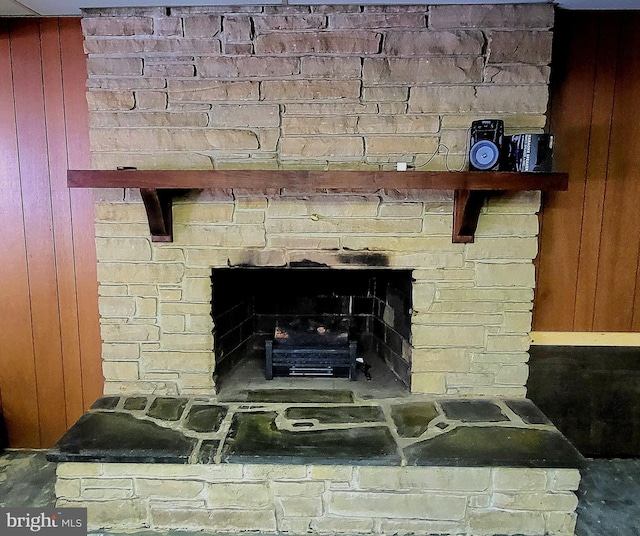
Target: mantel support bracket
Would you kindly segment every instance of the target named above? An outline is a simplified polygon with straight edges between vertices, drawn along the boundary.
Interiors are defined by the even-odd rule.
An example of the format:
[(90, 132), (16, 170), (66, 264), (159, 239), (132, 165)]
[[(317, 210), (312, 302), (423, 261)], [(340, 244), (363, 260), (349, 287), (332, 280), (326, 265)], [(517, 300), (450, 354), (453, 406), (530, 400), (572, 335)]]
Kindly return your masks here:
[(165, 189), (145, 188), (140, 188), (140, 192), (144, 203), (148, 219), (152, 242), (173, 242), (172, 209), (173, 191)]
[(454, 194), (453, 227), (452, 238), (453, 243), (473, 243), (476, 230), (481, 209), (487, 195), (487, 191), (463, 189), (455, 189)]

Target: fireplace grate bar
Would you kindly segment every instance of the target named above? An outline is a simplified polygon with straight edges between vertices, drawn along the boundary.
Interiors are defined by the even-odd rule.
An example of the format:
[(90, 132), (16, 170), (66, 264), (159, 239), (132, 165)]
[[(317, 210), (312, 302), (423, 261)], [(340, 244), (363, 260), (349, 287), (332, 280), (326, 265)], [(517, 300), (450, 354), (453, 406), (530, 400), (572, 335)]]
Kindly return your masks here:
[(289, 376), (304, 376), (308, 375), (323, 376), (333, 376), (333, 367), (307, 367), (291, 366), (289, 369)]

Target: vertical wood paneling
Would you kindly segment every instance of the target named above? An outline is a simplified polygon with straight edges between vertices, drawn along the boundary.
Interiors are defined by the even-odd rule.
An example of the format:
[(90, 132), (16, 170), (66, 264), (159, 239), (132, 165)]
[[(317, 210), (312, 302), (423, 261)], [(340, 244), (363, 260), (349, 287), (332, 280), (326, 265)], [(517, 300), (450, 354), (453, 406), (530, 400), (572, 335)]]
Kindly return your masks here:
[(0, 43), (0, 83), (2, 179), (0, 214), (3, 232), (3, 261), (0, 265), (0, 320), (4, 329), (0, 337), (0, 385), (11, 444), (16, 447), (47, 447), (55, 443), (100, 393), (101, 375), (95, 364), (100, 355), (93, 233), (92, 200), (90, 196), (74, 198), (66, 187), (66, 171), (71, 162), (86, 168), (89, 158), (86, 102), (84, 96), (86, 73), (79, 19), (5, 20)]
[[(556, 44), (554, 62), (555, 83), (552, 88), (551, 126), (557, 140), (555, 160), (556, 168), (570, 173), (570, 191), (551, 196), (543, 211), (533, 329), (541, 331), (610, 331), (627, 332), (640, 330), (638, 263), (640, 256), (640, 213), (637, 208), (640, 195), (640, 175), (637, 161), (640, 151), (640, 13), (632, 11), (622, 12), (561, 12), (556, 25)], [(561, 62), (563, 51), (567, 51), (567, 62)]]
[[(41, 46), (38, 21), (25, 19), (14, 24), (11, 32), (12, 66), (14, 85), (21, 90), (14, 92), (18, 145), (21, 151), (20, 164), (21, 185), (24, 215), (24, 227), (27, 252), (29, 288), (33, 326), (33, 339), (36, 368), (36, 386), (39, 400), (48, 400), (47, 404), (39, 403), (41, 435), (41, 441), (46, 444), (55, 442), (64, 430), (66, 422), (62, 364), (61, 331), (58, 303), (51, 196), (42, 74), (41, 57)], [(23, 149), (29, 152), (23, 156)]]
[(4, 417), (7, 423), (11, 444), (18, 446), (40, 446), (40, 436), (30, 302), (26, 251), (17, 137), (15, 118), (14, 89), (11, 66), (11, 46), (8, 23), (0, 20), (0, 115), (0, 228), (2, 232), (2, 241), (0, 269), (0, 320), (2, 324), (0, 331), (0, 388), (2, 395)]
[(634, 19), (625, 17), (619, 34), (618, 65), (615, 88), (613, 117), (602, 231), (602, 241), (596, 293), (596, 307), (594, 319), (594, 329), (600, 331), (627, 331), (632, 329), (636, 287), (638, 255), (640, 251), (640, 176), (637, 157), (640, 153), (640, 57), (639, 16)]
[(592, 329), (595, 311), (595, 291), (598, 281), (597, 276), (600, 258), (601, 233), (607, 172), (607, 155), (609, 151), (617, 59), (616, 53), (619, 28), (619, 17), (610, 17), (603, 21), (593, 32), (597, 46), (596, 52), (593, 106), (590, 117), (588, 156), (589, 164), (587, 168), (580, 239), (580, 254), (578, 260), (576, 295), (573, 329), (577, 331), (588, 331)]
[[(81, 358), (81, 372), (83, 391), (83, 406), (85, 410), (102, 394), (104, 383), (101, 354), (101, 343), (97, 302), (97, 268), (95, 248), (94, 213), (93, 195), (91, 191), (82, 189), (71, 189), (70, 193), (77, 299), (76, 303), (79, 327), (79, 345)], [(69, 169), (89, 169), (91, 165), (89, 141), (88, 111), (86, 105), (86, 59), (83, 53), (83, 37), (80, 26), (79, 20), (70, 18), (59, 19), (63, 74), (63, 93), (66, 124), (66, 136), (67, 154)], [(70, 426), (80, 416), (70, 411), (68, 415)], [(66, 186), (66, 173), (64, 179)]]
[(552, 116), (551, 129), (557, 139), (554, 148), (554, 165), (557, 170), (570, 171), (569, 191), (545, 194), (543, 209), (541, 213), (540, 251), (537, 261), (537, 279), (534, 315), (534, 325), (537, 330), (549, 330), (572, 331), (574, 327), (574, 317), (578, 272), (577, 267), (580, 254), (580, 240), (588, 156), (590, 120), (594, 96), (595, 65), (592, 59), (597, 49), (594, 34), (597, 30), (597, 22), (589, 17), (577, 21), (578, 28), (569, 24), (560, 15), (555, 26), (562, 28), (555, 34), (552, 89)]

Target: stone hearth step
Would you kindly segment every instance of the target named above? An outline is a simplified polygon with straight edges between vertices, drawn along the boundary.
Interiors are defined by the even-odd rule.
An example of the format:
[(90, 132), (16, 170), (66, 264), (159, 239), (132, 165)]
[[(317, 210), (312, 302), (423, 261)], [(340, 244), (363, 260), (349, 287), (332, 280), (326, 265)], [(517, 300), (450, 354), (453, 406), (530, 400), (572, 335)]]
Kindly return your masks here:
[(374, 400), (356, 399), (352, 392), (300, 390), (247, 391), (225, 401), (200, 398), (128, 396), (102, 398), (76, 423), (49, 454), (49, 460), (59, 462), (57, 492), (59, 506), (88, 506), (90, 528), (125, 530), (144, 528), (237, 531), (344, 533), (541, 534), (573, 534), (581, 456), (534, 405), (526, 399), (433, 399), (415, 396)]

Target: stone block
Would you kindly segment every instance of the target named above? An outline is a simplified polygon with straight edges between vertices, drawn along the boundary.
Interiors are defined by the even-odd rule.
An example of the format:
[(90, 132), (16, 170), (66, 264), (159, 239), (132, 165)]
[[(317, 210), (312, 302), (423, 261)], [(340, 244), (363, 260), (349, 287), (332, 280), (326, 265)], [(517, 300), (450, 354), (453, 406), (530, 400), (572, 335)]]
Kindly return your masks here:
[(198, 223), (207, 223), (230, 222), (233, 218), (234, 205), (230, 203), (186, 203), (184, 204), (176, 204), (173, 208), (173, 219), (174, 223), (183, 223), (188, 225)]
[(324, 482), (313, 481), (313, 482), (271, 482), (271, 488), (275, 495), (281, 497), (314, 497), (320, 500), (319, 497), (325, 490), (325, 486)]
[[(414, 115), (406, 115), (384, 116), (380, 115), (378, 116), (362, 116), (358, 117), (357, 132), (367, 134), (400, 134), (437, 133), (440, 127), (438, 116)], [(411, 147), (411, 138), (407, 139), (404, 137), (398, 139), (404, 142), (407, 147), (404, 152), (412, 152), (417, 151), (425, 153), (429, 151), (429, 144), (417, 147)], [(424, 138), (418, 138), (419, 143)]]
[(575, 494), (570, 492), (559, 492), (555, 493), (537, 492), (532, 492), (528, 493), (523, 492), (519, 493), (494, 493), (492, 502), (493, 506), (502, 509), (511, 509), (541, 511), (555, 511), (571, 513), (577, 508), (578, 500)]
[(112, 151), (160, 151), (164, 150), (187, 151), (193, 151), (222, 150), (226, 149), (239, 150), (257, 149), (259, 145), (255, 132), (249, 130), (233, 129), (199, 129), (189, 130), (173, 128), (141, 129), (94, 130), (90, 132), (91, 145), (97, 150)]
[(281, 465), (262, 464), (258, 465), (244, 465), (243, 472), (243, 476), (245, 480), (258, 480), (262, 481), (273, 480), (278, 482), (292, 480), (301, 480), (306, 478), (307, 472), (307, 467), (302, 465)]
[(334, 482), (350, 482), (353, 476), (353, 467), (347, 466), (312, 466), (310, 474), (311, 478), (321, 480), (328, 480)]
[[(419, 233), (423, 223), (418, 219), (404, 219), (400, 220), (328, 217), (315, 220), (310, 218), (306, 219), (299, 218), (295, 219), (275, 218), (266, 220), (266, 225), (268, 233), (294, 233), (298, 234), (311, 233), (339, 233), (343, 234), (358, 233), (374, 234), (379, 233)], [(371, 237), (370, 242), (375, 242), (376, 238)]]
[(110, 282), (129, 283), (158, 283), (168, 284), (177, 283), (181, 281), (184, 272), (184, 268), (181, 264), (167, 263), (158, 264), (144, 263), (128, 263), (104, 262), (98, 264), (98, 279), (102, 282), (106, 283)]
[(548, 471), (540, 469), (510, 468), (494, 468), (492, 471), (492, 478), (493, 490), (497, 492), (510, 491), (544, 491), (547, 486), (547, 477)]
[(258, 91), (258, 82), (250, 81), (230, 81), (200, 80), (196, 81), (190, 80), (168, 80), (168, 87), (169, 103), (193, 102), (198, 103), (206, 102), (229, 101), (257, 101), (259, 96)]
[(380, 201), (375, 197), (371, 197), (350, 195), (348, 196), (320, 196), (303, 199), (274, 198), (270, 200), (267, 214), (267, 218), (286, 217), (310, 217), (314, 215), (321, 217), (376, 217)]
[(284, 117), (282, 123), (282, 131), (284, 136), (318, 134), (354, 134), (356, 130), (357, 117), (342, 117), (334, 116), (321, 118), (316, 121), (310, 122), (306, 117)]
[(326, 28), (327, 17), (320, 14), (314, 14), (302, 13), (296, 16), (280, 15), (269, 15), (253, 17), (253, 21), (256, 32), (260, 33), (274, 31), (278, 32), (284, 30), (318, 30)]
[(518, 63), (540, 65), (548, 65), (551, 61), (552, 39), (553, 35), (551, 31), (494, 31), (490, 33), (489, 54), (489, 61), (492, 63)]
[(545, 521), (544, 516), (541, 512), (505, 511), (471, 511), (470, 516), (469, 527), (473, 534), (489, 536), (500, 533), (544, 534), (545, 530)]
[(188, 333), (184, 334), (172, 333), (163, 333), (161, 340), (161, 345), (164, 350), (195, 351), (203, 352), (213, 347), (213, 336), (210, 334), (198, 334)]
[[(205, 120), (203, 125), (202, 115), (170, 114), (161, 114), (145, 115), (137, 114), (136, 117), (139, 123), (147, 123), (138, 125), (118, 125), (121, 126), (206, 126), (206, 116), (204, 116)], [(165, 110), (167, 107), (168, 96), (166, 92), (162, 91), (143, 91), (139, 90), (135, 92), (136, 108), (140, 110)], [(198, 125), (190, 125), (189, 117), (197, 118)], [(134, 121), (126, 121), (130, 123)]]
[(311, 102), (302, 104), (293, 102), (285, 106), (285, 115), (297, 115), (317, 117), (319, 116), (334, 115), (371, 114), (378, 114), (378, 108), (375, 103), (344, 103), (338, 102), (316, 103)]
[(105, 343), (112, 342), (155, 341), (159, 341), (159, 328), (153, 325), (129, 324), (124, 324), (106, 325), (104, 323), (101, 327), (101, 334), (102, 338)]
[(344, 157), (348, 158), (361, 157), (364, 152), (363, 140), (361, 137), (349, 136), (341, 136), (339, 137), (286, 137), (281, 139), (281, 146), (280, 150), (281, 154), (284, 158), (302, 157), (313, 158), (337, 158)]
[(223, 483), (212, 483), (208, 485), (207, 492), (207, 506), (215, 508), (239, 508), (250, 510), (258, 508), (267, 508), (271, 503), (271, 497), (267, 483), (263, 482)]
[(299, 60), (296, 58), (282, 58), (268, 57), (249, 56), (245, 57), (232, 57), (210, 58), (204, 57), (197, 60), (196, 65), (199, 76), (205, 78), (227, 79), (246, 78), (279, 78), (299, 74)]
[(133, 491), (130, 489), (104, 488), (100, 489), (85, 489), (82, 494), (82, 499), (86, 501), (106, 501), (131, 499), (134, 495)]
[(577, 515), (574, 513), (549, 512), (545, 514), (546, 526), (546, 530), (548, 534), (552, 534), (560, 536), (574, 536), (576, 527)]
[(323, 516), (323, 517), (312, 520), (309, 526), (314, 531), (320, 534), (336, 534), (343, 533), (348, 534), (369, 533), (373, 532), (373, 527), (374, 523), (373, 519), (352, 518), (344, 517)]
[(138, 363), (129, 361), (103, 361), (102, 366), (104, 376), (112, 381), (116, 380), (119, 381), (121, 380), (126, 381), (139, 379)]
[(55, 485), (55, 494), (58, 499), (78, 499), (80, 496), (81, 487), (80, 484), (81, 483), (80, 479), (69, 479), (57, 478)]
[(99, 262), (112, 261), (151, 261), (151, 248), (150, 241), (145, 238), (98, 238), (96, 240), (96, 251)]
[(525, 385), (527, 381), (529, 373), (529, 367), (525, 364), (517, 364), (515, 365), (505, 365), (500, 368), (495, 377), (495, 383), (501, 385)]
[(360, 81), (356, 80), (324, 80), (312, 79), (306, 80), (295, 79), (291, 80), (266, 80), (261, 83), (261, 97), (266, 101), (274, 101), (279, 102), (284, 101), (327, 100), (358, 99), (360, 94)]
[(384, 203), (380, 205), (379, 212), (379, 217), (386, 217), (401, 218), (422, 216), (423, 208), (422, 202), (413, 203)]
[(182, 372), (207, 372), (212, 370), (214, 365), (214, 357), (212, 352), (188, 352), (146, 351), (142, 351), (140, 364), (143, 370), (150, 371), (176, 370)]
[(131, 54), (178, 54), (182, 56), (221, 53), (221, 42), (215, 38), (198, 38), (164, 39), (135, 37), (130, 39), (124, 38), (113, 39), (105, 38), (86, 38), (84, 44), (85, 53), (90, 54), (120, 55)]
[(376, 492), (369, 492), (333, 491), (330, 495), (327, 507), (327, 511), (331, 514), (357, 518), (409, 518), (458, 521), (464, 518), (466, 510), (466, 497), (459, 495), (408, 493), (401, 494)]
[(183, 36), (182, 19), (178, 17), (161, 17), (157, 18), (154, 18), (154, 35), (169, 37), (179, 37)]
[(313, 56), (305, 56), (300, 59), (301, 62), (300, 73), (304, 78), (317, 78), (338, 80), (341, 79), (359, 79), (361, 70), (361, 63), (360, 58), (356, 57), (343, 56), (339, 57)]
[(56, 472), (56, 476), (59, 478), (70, 477), (85, 477), (100, 476), (102, 473), (103, 467), (101, 463), (85, 462), (72, 462), (74, 463), (67, 462), (57, 463)]
[(416, 393), (432, 394), (434, 395), (445, 394), (447, 389), (445, 380), (446, 376), (445, 373), (423, 372), (425, 373), (413, 373), (411, 380), (411, 392)]
[(555, 492), (560, 491), (573, 491), (577, 490), (581, 479), (580, 472), (576, 469), (556, 469), (548, 471), (548, 476), (547, 489)]
[(278, 497), (275, 502), (285, 517), (312, 517), (321, 516), (323, 513), (323, 505), (321, 497), (298, 497), (289, 496), (285, 497)]
[(140, 345), (136, 343), (118, 343), (116, 344), (104, 343), (102, 347), (102, 355), (103, 359), (120, 361), (125, 360), (135, 360), (139, 359), (140, 353)]
[(104, 317), (127, 317), (134, 316), (136, 311), (136, 303), (134, 297), (99, 297), (98, 302), (100, 315)]
[(547, 108), (548, 100), (548, 89), (546, 85), (529, 85), (525, 86), (476, 86), (476, 97), (472, 104), (472, 111), (490, 113), (537, 113), (544, 114)]
[(224, 21), (224, 35), (227, 43), (236, 43), (251, 40), (252, 34), (252, 19), (248, 16), (244, 15), (230, 16), (225, 14)]
[(418, 153), (422, 154), (435, 152), (438, 145), (438, 139), (435, 135), (429, 136), (382, 136), (368, 135), (365, 139), (365, 154), (368, 156), (385, 155), (408, 155)]
[(118, 37), (123, 36), (146, 35), (152, 35), (153, 31), (153, 21), (155, 20), (150, 17), (129, 16), (115, 17), (102, 16), (98, 17), (85, 17), (81, 19), (81, 24), (84, 36), (88, 37), (95, 36), (111, 36)]
[(405, 467), (399, 468), (357, 467), (359, 487), (363, 489), (394, 490), (405, 490), (436, 491), (465, 492), (472, 491), (476, 492), (485, 491), (490, 488), (491, 482), (490, 468), (446, 467)]
[(390, 84), (402, 85), (407, 84), (467, 84), (482, 81), (482, 75), (483, 63), (481, 58), (459, 56), (441, 57), (436, 56), (428, 58), (365, 58), (363, 66), (363, 81), (365, 85)]
[(506, 352), (511, 352), (528, 351), (530, 343), (530, 340), (528, 334), (516, 335), (511, 335), (489, 334), (487, 337), (487, 351)]
[(538, 234), (539, 226), (537, 214), (483, 214), (480, 218), (478, 224), (478, 228), (476, 232), (476, 236), (495, 236), (493, 237), (505, 236), (534, 237)]
[(410, 94), (408, 110), (411, 113), (467, 113), (472, 111), (475, 98), (475, 92), (473, 87), (462, 85), (458, 86), (452, 85), (440, 85), (436, 86), (425, 86), (413, 87)]
[(279, 110), (278, 105), (268, 104), (213, 104), (209, 113), (212, 126), (221, 127), (278, 127), (280, 123)]
[(384, 51), (388, 56), (400, 56), (398, 57), (437, 55), (462, 55), (481, 56), (485, 42), (482, 32), (478, 30), (438, 31), (406, 31), (388, 31), (385, 36)]
[(311, 54), (329, 54), (340, 55), (345, 54), (358, 55), (377, 54), (380, 47), (382, 35), (376, 31), (358, 30), (351, 31), (319, 32), (280, 32), (257, 35), (254, 41), (255, 54), (275, 54), (279, 55), (286, 54), (304, 55)]
[(518, 263), (500, 264), (477, 263), (476, 268), (476, 280), (478, 287), (528, 287), (533, 288), (535, 283), (535, 267), (531, 264)]
[(537, 256), (538, 244), (536, 238), (500, 237), (496, 238), (478, 237), (473, 244), (466, 245), (465, 256), (467, 260), (500, 259), (518, 259), (529, 260), (533, 259)]
[(87, 524), (89, 530), (95, 530), (116, 527), (119, 529), (139, 529), (147, 526), (147, 510), (145, 501), (133, 499), (122, 499), (118, 500), (111, 500), (104, 502), (97, 502), (93, 501), (89, 502), (81, 503), (58, 501), (56, 506), (61, 507), (86, 507), (88, 516)]
[[(402, 110), (394, 112), (399, 114), (405, 112), (405, 104), (408, 100), (409, 92), (409, 87), (403, 87), (376, 86), (378, 87), (367, 87), (363, 88), (362, 100), (365, 102), (371, 102), (378, 103), (380, 113), (385, 113), (380, 106), (384, 103), (402, 103)], [(378, 116), (370, 116), (374, 123)]]
[(114, 111), (121, 110), (130, 110), (134, 108), (135, 104), (134, 95), (132, 91), (118, 91), (96, 90), (89, 90), (86, 94), (87, 103), (90, 111), (110, 110)]
[(221, 17), (217, 15), (200, 14), (196, 16), (187, 16), (183, 17), (183, 26), (184, 36), (188, 38), (203, 38), (212, 37), (218, 34), (221, 30)]
[(355, 14), (349, 13), (338, 13), (334, 14), (329, 17), (330, 27), (333, 29), (347, 29), (352, 28), (357, 29), (365, 27), (374, 29), (383, 28), (426, 28), (426, 13), (417, 11), (407, 11), (409, 12), (387, 13), (368, 12)]
[(485, 328), (482, 326), (450, 326), (434, 325), (430, 326), (414, 325), (412, 332), (412, 342), (414, 346), (419, 347), (424, 346), (440, 348), (443, 347), (483, 347), (485, 340)]
[[(546, 66), (514, 64), (489, 64), (485, 70), (485, 82), (503, 85), (519, 85), (530, 84), (534, 85), (547, 84), (550, 78), (550, 67)], [(537, 123), (535, 128), (541, 129), (545, 125), (539, 126)], [(541, 117), (537, 113), (531, 117)], [(517, 129), (522, 131), (522, 128)]]
[(442, 348), (420, 349), (414, 348), (412, 354), (412, 373), (421, 372), (470, 372), (471, 360), (467, 349), (457, 348)]
[(87, 69), (89, 76), (99, 76), (103, 75), (116, 76), (141, 76), (143, 71), (143, 60), (140, 58), (109, 58), (92, 56), (87, 59)]
[(430, 11), (429, 24), (432, 29), (465, 28), (549, 28), (553, 27), (554, 15), (553, 6), (548, 4), (525, 4), (499, 5), (469, 5), (465, 6), (453, 5), (436, 5)]
[[(192, 246), (210, 246), (214, 245), (220, 248), (229, 247), (240, 247), (245, 248), (258, 247), (262, 247), (266, 246), (264, 229), (262, 226), (254, 225), (249, 225), (237, 226), (220, 224), (222, 225), (174, 225), (174, 239), (182, 243), (188, 243)], [(219, 259), (224, 257), (223, 264), (226, 264), (227, 256), (224, 251), (218, 251)], [(187, 254), (187, 262), (193, 262), (194, 257), (191, 250)]]
[[(146, 212), (142, 203), (116, 203), (112, 204), (100, 203), (95, 206), (95, 217), (97, 221), (123, 223), (137, 223), (146, 221)], [(106, 245), (112, 245), (123, 246), (122, 242), (107, 242)]]
[(218, 532), (241, 532), (245, 531), (276, 532), (276, 524), (275, 513), (270, 510), (253, 510), (249, 509), (233, 510), (195, 510), (167, 509), (151, 506), (151, 525), (153, 529), (164, 528), (172, 528), (176, 526), (187, 529), (200, 530), (207, 530), (214, 526)]
[(182, 479), (177, 480), (159, 479), (152, 479), (136, 478), (136, 495), (141, 498), (164, 499), (194, 499), (200, 496), (206, 486), (203, 482), (194, 481)]

